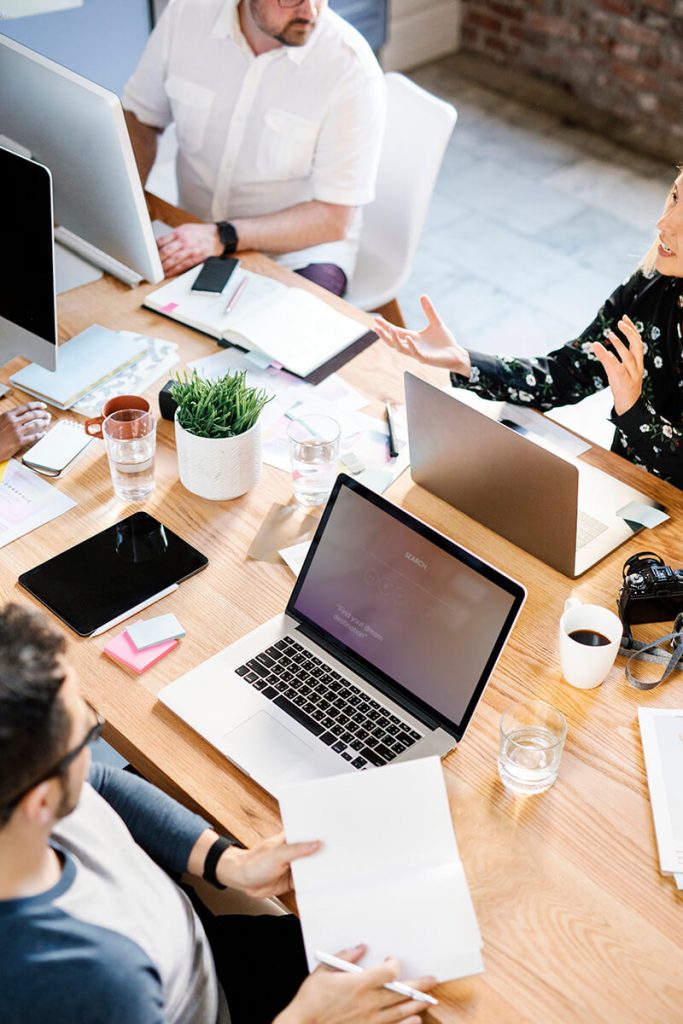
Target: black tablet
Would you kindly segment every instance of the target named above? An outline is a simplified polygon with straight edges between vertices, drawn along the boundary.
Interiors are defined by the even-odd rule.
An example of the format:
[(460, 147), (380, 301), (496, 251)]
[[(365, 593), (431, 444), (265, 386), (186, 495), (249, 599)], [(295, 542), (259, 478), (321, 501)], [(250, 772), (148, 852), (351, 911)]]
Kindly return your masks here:
[(176, 583), (183, 581), (208, 565), (208, 558), (147, 513), (137, 512), (118, 523), (26, 572), (19, 577), (19, 583), (80, 636), (89, 636), (97, 629)]

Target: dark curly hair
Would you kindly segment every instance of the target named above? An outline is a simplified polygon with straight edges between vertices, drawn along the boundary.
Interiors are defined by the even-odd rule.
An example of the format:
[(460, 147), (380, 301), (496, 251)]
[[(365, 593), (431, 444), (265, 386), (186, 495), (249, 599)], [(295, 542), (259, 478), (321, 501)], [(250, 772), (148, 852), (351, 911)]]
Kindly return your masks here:
[(15, 604), (9, 604), (0, 613), (0, 828), (8, 822), (14, 808), (13, 799), (62, 757), (69, 738), (70, 722), (59, 693), (66, 676), (60, 658), (65, 649), (65, 638), (52, 627), (43, 615)]

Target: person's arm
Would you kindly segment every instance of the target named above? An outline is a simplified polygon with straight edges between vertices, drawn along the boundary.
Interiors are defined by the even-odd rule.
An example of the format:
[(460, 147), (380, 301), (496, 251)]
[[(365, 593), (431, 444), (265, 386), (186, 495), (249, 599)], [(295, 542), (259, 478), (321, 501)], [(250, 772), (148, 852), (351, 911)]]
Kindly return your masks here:
[[(98, 763), (92, 763), (88, 781), (120, 816), (136, 841), (155, 862), (170, 872), (179, 875), (186, 872), (196, 877), (202, 877), (207, 853), (219, 836), (204, 819), (190, 811), (145, 780), (131, 773)], [(281, 894), (292, 889), (290, 865), (294, 859), (315, 853), (319, 848), (318, 842), (287, 844), (282, 832), (262, 841), (249, 850), (231, 846), (222, 853), (216, 867), (216, 877), (222, 885), (240, 889), (249, 895), (260, 898)]]
[(654, 474), (672, 482), (679, 487), (683, 487), (683, 429), (655, 411), (649, 402), (641, 395), (627, 411), (620, 415), (613, 411), (611, 418), (617, 430), (618, 440), (625, 454)]
[(124, 110), (124, 115), (128, 129), (138, 170), (142, 184), (145, 185), (157, 155), (158, 141), (161, 129), (142, 123), (132, 111)]
[[(353, 219), (355, 207), (310, 200), (276, 212), (247, 218), (235, 218), (231, 220), (238, 236), (237, 251), (257, 250), (278, 254), (345, 238)], [(165, 276), (179, 274), (210, 256), (220, 256), (223, 251), (216, 224), (186, 223), (158, 239), (159, 251)]]

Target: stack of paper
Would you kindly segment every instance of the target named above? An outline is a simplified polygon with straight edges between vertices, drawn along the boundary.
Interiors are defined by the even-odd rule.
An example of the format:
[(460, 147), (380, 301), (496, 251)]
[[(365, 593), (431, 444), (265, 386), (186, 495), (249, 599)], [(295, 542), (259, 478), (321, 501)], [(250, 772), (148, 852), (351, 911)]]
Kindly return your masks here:
[(662, 709), (639, 707), (638, 714), (660, 862), (661, 874), (672, 875), (679, 890), (683, 888), (683, 710)]
[(441, 765), (435, 757), (293, 785), (279, 791), (280, 807), (288, 842), (321, 840), (323, 845), (319, 853), (292, 863), (292, 868), (309, 966), (315, 967), (315, 950), (332, 953), (364, 943), (369, 947), (362, 966), (372, 966), (391, 954), (400, 960), (402, 980), (430, 974), (443, 981), (483, 971), (480, 933), (455, 839)]

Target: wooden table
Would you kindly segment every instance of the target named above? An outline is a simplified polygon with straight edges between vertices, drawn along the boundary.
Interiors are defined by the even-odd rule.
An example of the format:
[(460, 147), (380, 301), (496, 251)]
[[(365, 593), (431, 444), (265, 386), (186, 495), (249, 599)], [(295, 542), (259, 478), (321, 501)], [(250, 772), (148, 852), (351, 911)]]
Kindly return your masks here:
[[(672, 881), (660, 875), (636, 712), (638, 704), (665, 707), (683, 706), (683, 677), (647, 695), (627, 686), (620, 658), (604, 685), (592, 691), (576, 691), (560, 679), (556, 633), (564, 602), (570, 594), (613, 608), (625, 557), (652, 546), (675, 566), (683, 566), (683, 493), (640, 472), (609, 452), (591, 451), (586, 457), (665, 502), (673, 520), (624, 546), (577, 581), (569, 580), (418, 487), (405, 472), (387, 496), (523, 582), (530, 592), (525, 608), (462, 745), (443, 762), (456, 832), (483, 936), (485, 975), (442, 986), (432, 1020), (440, 1022), (610, 1024), (630, 1022), (658, 1024), (683, 1020), (683, 906)], [(277, 803), (155, 700), (158, 689), (283, 608), (293, 583), (287, 567), (247, 560), (244, 554), (272, 503), (290, 501), (289, 476), (266, 466), (258, 487), (236, 501), (215, 503), (195, 498), (179, 485), (171, 423), (159, 421), (156, 490), (144, 507), (207, 554), (211, 564), (153, 610), (175, 612), (189, 633), (174, 653), (138, 680), (101, 654), (107, 636), (84, 640), (71, 636), (69, 648), (85, 693), (107, 717), (106, 738), (145, 775), (249, 844), (279, 827)], [(15, 585), (19, 573), (117, 521), (133, 509), (114, 499), (102, 443), (97, 441), (57, 486), (78, 502), (77, 508), (3, 549), (2, 600), (31, 600)], [(506, 704), (531, 696), (551, 702), (567, 716), (569, 731), (558, 783), (543, 796), (522, 799), (507, 795), (496, 771), (499, 717)], [(131, 329), (180, 343), (184, 362), (216, 350), (212, 341), (140, 307), (149, 285), (133, 291), (108, 278), (59, 298), (60, 332), (67, 338), (94, 322), (116, 329)], [(377, 399), (402, 400), (402, 371), (417, 366), (375, 344), (342, 371), (351, 384)], [(248, 256), (245, 265), (315, 289), (258, 256)], [(366, 324), (368, 315), (343, 307)]]

